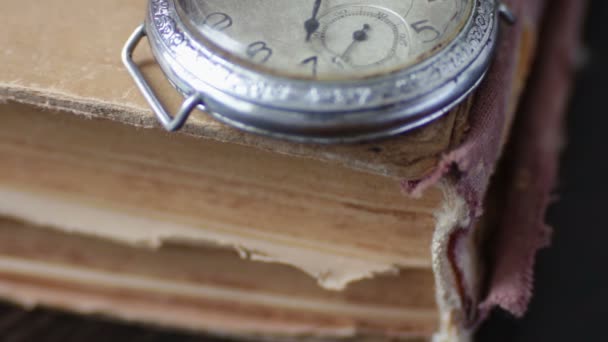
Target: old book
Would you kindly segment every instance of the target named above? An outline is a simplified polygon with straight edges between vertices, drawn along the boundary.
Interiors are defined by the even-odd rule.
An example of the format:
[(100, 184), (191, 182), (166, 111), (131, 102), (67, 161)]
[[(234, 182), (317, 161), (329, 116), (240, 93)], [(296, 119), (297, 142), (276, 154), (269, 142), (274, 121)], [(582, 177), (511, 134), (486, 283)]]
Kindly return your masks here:
[[(161, 131), (121, 65), (118, 56), (125, 38), (141, 19), (145, 1), (24, 1), (5, 5), (0, 17), (10, 32), (0, 35), (0, 44), (5, 50), (0, 56), (0, 117), (0, 216), (0, 297), (29, 306), (42, 305), (89, 314), (101, 314), (121, 319), (245, 338), (339, 338), (468, 340), (484, 311), (485, 278), (492, 276), (491, 263), (483, 263), (483, 246), (496, 218), (480, 216), (486, 189), (505, 142), (536, 51), (543, 0), (515, 4), (520, 20), (503, 41), (499, 59), (485, 85), (471, 99), (440, 120), (407, 136), (368, 144), (326, 146), (293, 144), (243, 133), (221, 125), (199, 113), (180, 135)], [(166, 83), (148, 53), (136, 56), (167, 103), (177, 104), (180, 98)], [(81, 13), (69, 21), (48, 13)], [(561, 29), (575, 32), (576, 22)], [(490, 304), (508, 305), (495, 297)]]

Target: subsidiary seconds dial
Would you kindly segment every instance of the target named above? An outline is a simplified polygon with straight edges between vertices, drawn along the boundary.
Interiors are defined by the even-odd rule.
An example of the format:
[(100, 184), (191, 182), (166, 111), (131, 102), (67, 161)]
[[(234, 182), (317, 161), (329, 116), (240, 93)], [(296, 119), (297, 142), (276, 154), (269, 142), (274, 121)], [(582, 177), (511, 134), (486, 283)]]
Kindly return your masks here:
[(409, 56), (409, 33), (406, 21), (398, 14), (388, 9), (379, 6), (359, 5), (346, 5), (335, 8), (320, 19), (320, 28), (312, 37), (313, 46), (327, 62), (344, 69), (361, 69), (379, 67), (405, 59)]

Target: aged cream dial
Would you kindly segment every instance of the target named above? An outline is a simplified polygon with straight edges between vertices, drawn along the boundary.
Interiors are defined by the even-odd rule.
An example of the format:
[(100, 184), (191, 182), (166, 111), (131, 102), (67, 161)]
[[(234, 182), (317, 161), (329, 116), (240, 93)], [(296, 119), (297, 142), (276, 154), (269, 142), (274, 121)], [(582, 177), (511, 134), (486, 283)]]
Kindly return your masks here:
[(211, 42), (222, 55), (251, 67), (265, 70), (279, 76), (308, 79), (331, 80), (342, 80), (357, 79), (379, 76), (408, 67), (438, 52), (456, 36), (469, 18), (473, 0), (370, 0), (365, 2), (340, 0), (178, 0), (179, 12), (185, 21), (194, 26), (202, 39)]

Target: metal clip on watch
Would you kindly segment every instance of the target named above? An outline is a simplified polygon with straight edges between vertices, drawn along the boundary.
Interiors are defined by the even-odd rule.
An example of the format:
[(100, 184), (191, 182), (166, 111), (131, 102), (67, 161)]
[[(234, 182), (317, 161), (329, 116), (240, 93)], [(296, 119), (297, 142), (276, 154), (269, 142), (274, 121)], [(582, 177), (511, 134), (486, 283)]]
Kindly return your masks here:
[[(150, 0), (144, 24), (137, 29), (127, 43), (123, 52), (123, 61), (162, 125), (169, 131), (179, 130), (197, 107), (225, 123), (246, 131), (300, 142), (323, 143), (356, 142), (397, 135), (429, 123), (445, 114), (466, 98), (481, 82), (494, 57), (499, 33), (499, 15), (512, 22), (516, 19), (506, 6), (497, 0), (447, 0), (443, 1), (385, 0), (352, 1), (344, 0), (269, 0), (250, 2), (239, 0)], [(145, 79), (132, 57), (135, 49), (146, 35), (156, 60), (169, 80), (186, 99), (176, 116), (169, 114)]]

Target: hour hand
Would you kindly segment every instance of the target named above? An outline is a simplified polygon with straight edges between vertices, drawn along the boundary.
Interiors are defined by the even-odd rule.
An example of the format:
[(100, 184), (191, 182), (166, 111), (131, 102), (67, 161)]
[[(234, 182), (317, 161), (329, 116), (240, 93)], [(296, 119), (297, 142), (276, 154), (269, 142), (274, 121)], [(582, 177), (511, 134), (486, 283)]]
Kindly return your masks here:
[(320, 23), (317, 17), (321, 6), (322, 0), (315, 0), (315, 1), (311, 18), (306, 21), (304, 25), (307, 34), (306, 41), (310, 41), (311, 38), (314, 33), (319, 29), (320, 25)]

